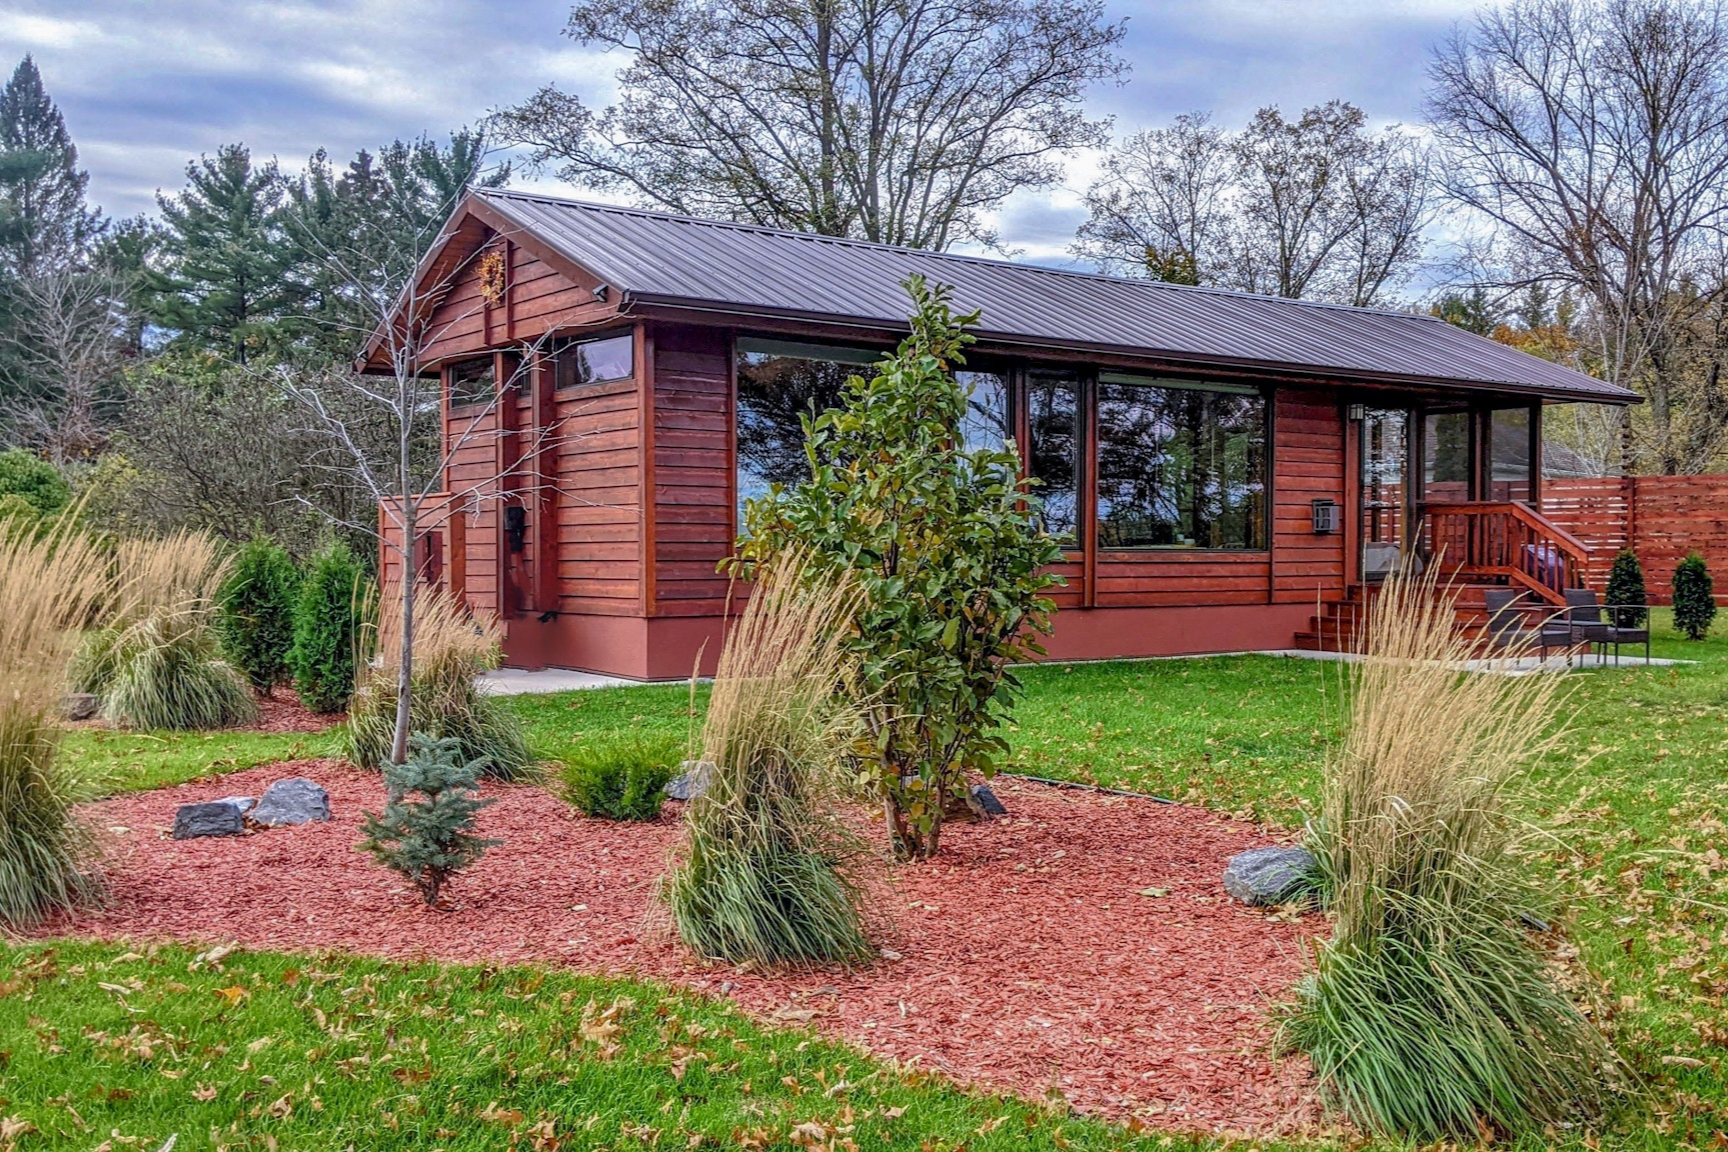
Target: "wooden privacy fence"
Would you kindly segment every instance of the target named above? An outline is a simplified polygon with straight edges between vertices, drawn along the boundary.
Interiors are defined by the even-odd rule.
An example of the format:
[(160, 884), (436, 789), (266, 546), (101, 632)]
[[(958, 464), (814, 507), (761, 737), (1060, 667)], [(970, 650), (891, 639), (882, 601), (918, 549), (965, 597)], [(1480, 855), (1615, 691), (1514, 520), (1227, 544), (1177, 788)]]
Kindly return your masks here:
[(1617, 551), (1630, 545), (1642, 565), (1651, 601), (1668, 603), (1675, 566), (1692, 550), (1702, 553), (1716, 578), (1719, 600), (1728, 603), (1728, 475), (1553, 479), (1543, 482), (1542, 515), (1565, 529), (1588, 549), (1585, 578), (1590, 587), (1603, 589)]

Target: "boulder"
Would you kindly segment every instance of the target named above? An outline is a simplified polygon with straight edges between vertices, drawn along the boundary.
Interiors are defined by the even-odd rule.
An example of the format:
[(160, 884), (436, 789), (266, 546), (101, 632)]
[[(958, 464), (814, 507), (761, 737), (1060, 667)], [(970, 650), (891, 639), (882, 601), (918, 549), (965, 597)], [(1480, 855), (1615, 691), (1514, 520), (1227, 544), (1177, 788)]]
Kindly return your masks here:
[(1318, 863), (1311, 852), (1301, 847), (1266, 847), (1247, 850), (1231, 857), (1223, 874), (1223, 883), (1230, 895), (1250, 905), (1274, 905), (1284, 903), (1300, 895), (1314, 884)]
[(71, 721), (82, 721), (94, 718), (100, 712), (100, 698), (92, 693), (68, 693), (63, 697), (62, 708), (64, 717)]
[(244, 831), (244, 816), (255, 804), (252, 797), (236, 796), (208, 802), (181, 805), (177, 808), (172, 836), (176, 840), (216, 836), (237, 835)]
[(1001, 801), (987, 785), (978, 784), (971, 787), (970, 794), (974, 808), (986, 819), (1008, 815), (1008, 811)]
[(271, 783), (250, 817), (258, 824), (272, 827), (330, 820), (330, 806), (328, 792), (313, 781), (304, 777), (292, 777)]
[(706, 791), (717, 768), (714, 763), (707, 761), (686, 760), (681, 765), (681, 773), (668, 782), (665, 788), (666, 797), (673, 800), (682, 801), (692, 800)]

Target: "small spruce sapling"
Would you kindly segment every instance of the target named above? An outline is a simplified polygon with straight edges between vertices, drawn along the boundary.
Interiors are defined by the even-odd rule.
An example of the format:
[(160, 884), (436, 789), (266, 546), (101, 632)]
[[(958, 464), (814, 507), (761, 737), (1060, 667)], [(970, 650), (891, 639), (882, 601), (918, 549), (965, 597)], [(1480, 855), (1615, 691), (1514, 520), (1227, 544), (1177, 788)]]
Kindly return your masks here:
[(240, 550), (230, 575), (217, 595), (220, 612), (218, 624), (223, 650), (233, 664), (244, 672), (255, 691), (266, 694), (289, 674), (288, 658), (294, 642), (294, 617), (300, 590), (301, 575), (287, 551), (266, 537), (256, 537)]
[(1643, 624), (1647, 618), (1647, 592), (1642, 568), (1633, 550), (1625, 547), (1616, 556), (1605, 589), (1606, 602), (1612, 607), (1613, 624), (1623, 628), (1635, 628)]
[(1693, 551), (1676, 568), (1673, 579), (1672, 604), (1675, 627), (1693, 641), (1702, 640), (1708, 631), (1716, 611), (1713, 590), (1713, 582), (1703, 555)]
[(415, 735), (408, 760), (401, 764), (385, 763), (382, 770), (389, 794), (382, 816), (366, 813), (361, 846), (383, 864), (412, 881), (428, 905), (434, 905), (452, 875), (481, 859), (486, 849), (501, 842), (473, 835), (476, 814), (494, 801), (478, 796), (478, 780), (485, 761), (461, 762), (459, 741), (453, 738), (434, 741)]

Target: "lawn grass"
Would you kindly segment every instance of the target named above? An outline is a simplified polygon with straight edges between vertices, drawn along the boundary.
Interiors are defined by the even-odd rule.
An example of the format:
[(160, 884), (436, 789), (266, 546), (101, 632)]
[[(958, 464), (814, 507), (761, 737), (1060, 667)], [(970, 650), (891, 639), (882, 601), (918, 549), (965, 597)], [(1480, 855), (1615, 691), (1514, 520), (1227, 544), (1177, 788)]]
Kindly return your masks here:
[[(1650, 1093), (1650, 1112), (1600, 1139), (1610, 1149), (1728, 1149), (1728, 628), (1701, 644), (1679, 638), (1660, 611), (1654, 654), (1697, 662), (1672, 668), (1597, 670), (1570, 676), (1568, 728), (1558, 750), (1535, 768), (1520, 803), (1555, 833), (1554, 848), (1538, 861), (1570, 897), (1567, 931), (1601, 982), (1602, 1005)], [(1296, 828), (1317, 800), (1324, 752), (1338, 736), (1345, 707), (1341, 665), (1267, 656), (1043, 666), (1022, 670), (1027, 690), (1013, 724), (1011, 770), (1187, 799)], [(119, 787), (147, 787), (281, 757), (329, 754), (332, 738), (231, 733), (136, 736), (82, 730), (67, 739), (68, 759)], [(686, 737), (696, 721), (687, 687), (671, 686), (513, 697), (537, 752), (637, 735)], [(856, 1137), (863, 1147), (989, 1148), (1008, 1131), (1054, 1145), (1115, 1146), (1104, 1128), (1068, 1123), (1059, 1139), (1052, 1124), (1021, 1109), (1006, 1128), (974, 1135), (991, 1108), (926, 1084), (903, 1089), (938, 1094), (905, 1115), (907, 1136)], [(566, 1147), (610, 1146), (622, 1118), (671, 1131), (664, 1119), (635, 1118), (650, 1105), (683, 1116), (682, 1083), (629, 1079), (607, 1063), (525, 1097), (491, 1094), (529, 1121), (554, 1108), (613, 1117), (613, 1127)], [(714, 1077), (689, 1115), (704, 1118), (703, 1102), (763, 1103), (780, 1123), (794, 1117), (803, 1098), (751, 1070), (778, 1057), (783, 1040), (726, 1017), (737, 1031), (736, 1069)], [(281, 1084), (343, 1079), (322, 1098), (333, 1125), (403, 1113), (389, 1102), (411, 1094), (433, 1109), (434, 1093), (371, 1073), (355, 1081), (311, 1068), (271, 1074)], [(34, 981), (37, 996), (64, 996), (70, 1015), (59, 1042), (88, 1026), (114, 1034), (95, 1014), (109, 1002), (92, 965), (112, 961), (118, 950), (62, 950), (62, 981)], [(333, 987), (362, 986), (465, 988), (486, 977), (459, 969), (400, 970), (344, 959)], [(13, 1079), (39, 1028), (16, 1022), (0, 996), (0, 1050), (13, 1052), (11, 1068), (0, 1068), (0, 1099), (28, 1100)], [(437, 1146), (503, 1146), (508, 1133), (469, 1110), (417, 1130), (458, 1132)], [(607, 1002), (621, 994), (659, 1005), (684, 994), (560, 977), (558, 987)], [(305, 962), (257, 956), (244, 962), (266, 984)], [(397, 1023), (387, 1014), (375, 1028), (358, 1017), (351, 1029), (376, 1049)], [(72, 1102), (80, 1109), (99, 1076), (80, 1066)], [(484, 1107), (452, 1087), (435, 1107)], [(275, 1100), (261, 1088), (222, 1124)], [(856, 1070), (882, 1086), (898, 1080), (862, 1061)], [(414, 1032), (435, 1047), (449, 1042), (449, 1016), (442, 1031)], [(546, 1035), (564, 1035), (573, 1025), (565, 1008)], [(340, 1147), (341, 1137), (319, 1135), (304, 1145)], [(475, 1045), (450, 1047), (459, 1068)], [(296, 1105), (295, 1122), (326, 1122)], [(843, 1050), (828, 1046), (823, 1061), (845, 1061)], [(263, 1115), (240, 1130), (265, 1132)], [(478, 1082), (506, 1084), (494, 1070)]]
[(337, 733), (267, 733), (243, 730), (200, 732), (172, 731), (136, 733), (86, 727), (66, 733), (59, 750), (63, 762), (88, 796), (98, 796), (170, 786), (201, 777), (229, 773), (276, 761), (338, 755)]
[(926, 1074), (896, 1071), (807, 1030), (759, 1027), (727, 1003), (640, 982), (582, 977), (550, 969), (388, 964), (363, 958), (141, 949), (68, 942), (0, 950), (0, 1115), (5, 1149), (160, 1149), (173, 1136), (176, 1149), (537, 1149), (900, 1149), (923, 1152), (1186, 1147), (1190, 1141), (1143, 1137), (1022, 1102), (964, 1092)]

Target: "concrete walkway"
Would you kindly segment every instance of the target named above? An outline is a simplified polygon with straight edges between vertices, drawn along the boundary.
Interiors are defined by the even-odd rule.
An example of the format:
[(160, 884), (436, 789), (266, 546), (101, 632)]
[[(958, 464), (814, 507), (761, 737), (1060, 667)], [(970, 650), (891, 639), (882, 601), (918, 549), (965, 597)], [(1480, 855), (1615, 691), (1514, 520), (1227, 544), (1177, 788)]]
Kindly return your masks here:
[(501, 668), (483, 675), (479, 680), (483, 689), (493, 695), (546, 694), (575, 690), (642, 686), (650, 682), (575, 670), (552, 668), (531, 671), (513, 668)]

